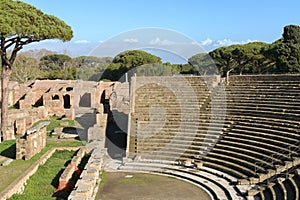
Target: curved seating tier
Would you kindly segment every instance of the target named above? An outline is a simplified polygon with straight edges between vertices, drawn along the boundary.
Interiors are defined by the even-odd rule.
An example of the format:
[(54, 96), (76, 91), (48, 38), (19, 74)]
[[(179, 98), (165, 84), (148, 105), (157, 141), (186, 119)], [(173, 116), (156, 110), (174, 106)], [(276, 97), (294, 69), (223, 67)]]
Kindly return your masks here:
[(182, 166), (176, 165), (176, 163), (159, 162), (158, 160), (151, 160), (151, 162), (146, 160), (142, 161), (126, 162), (126, 164), (122, 166), (118, 169), (119, 171), (132, 172), (152, 173), (176, 177), (193, 183), (206, 190), (210, 195), (214, 199), (224, 199), (233, 200), (244, 199), (240, 194), (239, 195), (233, 186), (225, 179), (203, 170), (199, 170), (194, 168), (187, 168)]
[[(133, 100), (130, 125), (129, 155), (135, 155), (152, 160), (157, 159), (174, 161), (182, 159), (191, 160), (202, 163), (206, 167), (217, 171), (221, 174), (232, 176), (231, 184), (241, 187), (241, 192), (250, 197), (258, 197), (262, 199), (281, 198), (279, 199), (299, 198), (299, 184), (298, 175), (289, 178), (280, 176), (288, 171), (293, 175), (300, 162), (300, 75), (266, 75), (264, 76), (231, 76), (229, 85), (225, 86), (221, 84), (214, 87), (206, 84), (204, 77), (136, 77), (132, 96)], [(185, 86), (187, 79), (193, 91), (184, 91)], [(250, 186), (242, 189), (244, 184)]]

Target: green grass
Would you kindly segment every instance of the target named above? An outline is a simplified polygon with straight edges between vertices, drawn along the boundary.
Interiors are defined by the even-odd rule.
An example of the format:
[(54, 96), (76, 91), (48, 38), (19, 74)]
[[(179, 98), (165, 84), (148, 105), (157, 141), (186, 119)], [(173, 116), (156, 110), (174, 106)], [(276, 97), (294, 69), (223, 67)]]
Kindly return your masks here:
[[(6, 180), (4, 181), (0, 181), (0, 192), (1, 192), (10, 184), (23, 174), (23, 172), (27, 170), (29, 168), (43, 155), (49, 150), (53, 147), (74, 147), (81, 146), (84, 144), (80, 141), (76, 140), (64, 140), (50, 139), (50, 137), (47, 141), (46, 146), (42, 151), (34, 156), (29, 160), (14, 160), (10, 165), (6, 166), (1, 166), (0, 169), (0, 180)], [(15, 144), (15, 140), (11, 140), (9, 141), (5, 141), (1, 143), (0, 144), (0, 153), (2, 156), (4, 151), (8, 152), (12, 150), (9, 149), (12, 149)]]
[(102, 171), (101, 177), (101, 181), (99, 187), (99, 189), (104, 186), (104, 185), (106, 178), (106, 172), (104, 171)]
[(28, 180), (23, 194), (16, 194), (11, 197), (10, 200), (21, 200), (19, 199), (33, 200), (40, 199), (47, 200), (47, 199), (51, 200), (55, 199), (52, 196), (58, 186), (59, 182), (59, 178), (66, 166), (66, 163), (71, 160), (75, 152), (73, 151), (56, 151), (46, 162), (44, 165), (40, 166), (36, 173)]
[(15, 145), (16, 141), (14, 140), (6, 140), (8, 141), (4, 141), (0, 143), (0, 155), (1, 155), (5, 154), (5, 150), (6, 152), (8, 148), (9, 149), (12, 145)]
[[(37, 125), (41, 122), (49, 121), (51, 123), (47, 126), (46, 130), (49, 132), (53, 131), (55, 128), (60, 127), (75, 127), (76, 123), (75, 125), (75, 120), (61, 120), (61, 118), (57, 116), (54, 116), (49, 119), (51, 120), (41, 120), (33, 124), (32, 127), (36, 126)], [(63, 122), (68, 122), (68, 126), (63, 126), (59, 125)]]
[(99, 199), (99, 195), (101, 195), (99, 193), (100, 189), (104, 186), (106, 179), (106, 172), (104, 171), (102, 171), (101, 177), (101, 181), (99, 185), (98, 191), (96, 195), (95, 199)]

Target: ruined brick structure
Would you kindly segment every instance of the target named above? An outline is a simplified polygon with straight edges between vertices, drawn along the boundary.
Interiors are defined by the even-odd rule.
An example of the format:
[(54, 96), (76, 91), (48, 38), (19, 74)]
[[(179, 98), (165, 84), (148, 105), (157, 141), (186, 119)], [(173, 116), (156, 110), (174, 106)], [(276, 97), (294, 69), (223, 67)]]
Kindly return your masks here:
[(26, 130), (32, 126), (32, 124), (40, 120), (46, 120), (55, 115), (71, 120), (75, 119), (75, 110), (81, 107), (94, 108), (100, 107), (101, 103), (108, 101), (112, 90), (110, 82), (99, 82), (75, 80), (37, 80), (22, 84), (18, 84), (15, 82), (10, 82), (9, 89), (9, 106), (14, 106), (14, 109), (9, 109), (9, 123), (7, 129), (9, 137), (6, 139), (14, 139), (16, 134), (24, 134)]
[(28, 160), (41, 151), (46, 145), (46, 126), (50, 123), (48, 122), (43, 122), (32, 128), (27, 130), (24, 136), (16, 140), (16, 159), (23, 159)]

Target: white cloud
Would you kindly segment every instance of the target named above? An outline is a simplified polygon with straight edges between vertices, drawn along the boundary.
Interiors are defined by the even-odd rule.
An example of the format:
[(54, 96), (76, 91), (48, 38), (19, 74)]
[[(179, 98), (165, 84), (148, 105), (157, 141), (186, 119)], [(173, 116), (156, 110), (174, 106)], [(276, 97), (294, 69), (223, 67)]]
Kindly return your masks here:
[(123, 40), (123, 42), (130, 43), (137, 43), (140, 41), (136, 38), (127, 38)]
[(201, 45), (203, 46), (207, 46), (212, 44), (214, 42), (209, 38), (207, 38), (207, 39), (200, 42)]
[(177, 43), (169, 40), (164, 39), (166, 40), (162, 40), (158, 37), (154, 39), (153, 39), (148, 43), (151, 45), (155, 45), (164, 46), (173, 45)]
[(73, 42), (76, 44), (84, 44), (91, 43), (89, 41), (85, 40), (78, 40)]
[(240, 42), (233, 41), (230, 39), (222, 39), (224, 40), (220, 40), (216, 41), (216, 44), (214, 45), (219, 46), (228, 46), (233, 44), (237, 44)]
[(244, 41), (234, 41), (230, 39), (222, 39), (224, 40), (219, 40), (215, 42), (214, 46), (229, 46), (235, 44), (245, 44), (251, 42), (255, 42), (258, 40), (254, 40), (248, 39), (246, 41), (242, 40)]
[(244, 44), (252, 42), (257, 42), (259, 40), (255, 40), (247, 39), (246, 41), (242, 41), (242, 44)]

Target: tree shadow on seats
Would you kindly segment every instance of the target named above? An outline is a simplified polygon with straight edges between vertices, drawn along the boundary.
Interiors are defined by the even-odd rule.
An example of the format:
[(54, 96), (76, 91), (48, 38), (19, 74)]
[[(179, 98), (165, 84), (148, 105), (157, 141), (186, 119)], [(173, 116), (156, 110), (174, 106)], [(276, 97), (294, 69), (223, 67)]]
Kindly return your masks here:
[(12, 144), (11, 146), (1, 152), (0, 155), (8, 158), (15, 159), (16, 159), (16, 144)]

